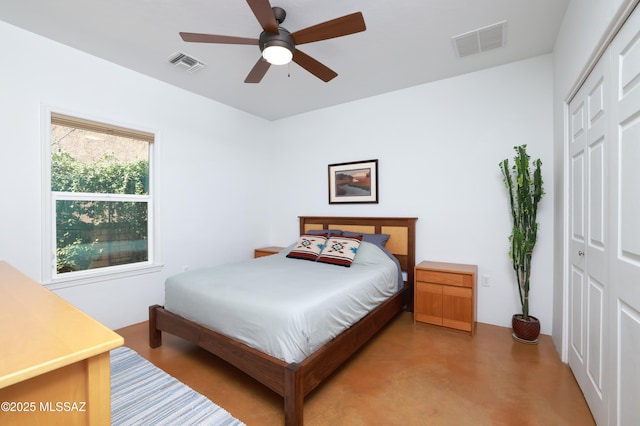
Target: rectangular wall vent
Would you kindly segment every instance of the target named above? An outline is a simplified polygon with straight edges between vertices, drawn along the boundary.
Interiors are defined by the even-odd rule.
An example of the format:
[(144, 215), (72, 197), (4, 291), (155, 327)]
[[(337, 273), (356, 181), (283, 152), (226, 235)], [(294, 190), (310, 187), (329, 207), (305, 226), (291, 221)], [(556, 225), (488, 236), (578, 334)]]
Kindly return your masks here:
[(198, 70), (203, 68), (206, 64), (184, 53), (180, 52), (176, 52), (169, 58), (169, 62), (175, 66), (186, 69), (186, 71), (190, 72), (194, 72)]
[(483, 52), (504, 46), (506, 33), (506, 20), (495, 24), (452, 37), (454, 48), (458, 57), (463, 57)]

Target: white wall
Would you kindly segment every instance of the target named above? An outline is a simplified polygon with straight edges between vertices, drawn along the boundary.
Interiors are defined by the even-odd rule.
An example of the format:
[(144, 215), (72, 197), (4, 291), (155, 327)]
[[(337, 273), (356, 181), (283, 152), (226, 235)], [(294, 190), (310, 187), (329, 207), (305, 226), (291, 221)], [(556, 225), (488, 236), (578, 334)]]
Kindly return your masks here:
[(269, 171), (268, 148), (261, 136), (271, 123), (168, 85), (0, 22), (0, 40), (5, 40), (0, 85), (0, 259), (8, 262), (36, 280), (41, 282), (42, 207), (41, 202), (42, 180), (42, 148), (40, 111), (42, 105), (62, 109), (108, 122), (131, 125), (158, 132), (159, 164), (161, 189), (160, 212), (164, 267), (161, 272), (87, 285), (65, 288), (56, 292), (109, 327), (117, 328), (147, 319), (147, 306), (163, 302), (163, 282), (168, 275), (181, 271), (184, 266), (196, 267), (250, 258), (254, 247), (265, 244), (268, 239), (267, 218), (260, 208), (268, 204), (268, 190), (264, 177)]
[(554, 254), (554, 314), (553, 333), (554, 343), (564, 357), (563, 336), (566, 319), (564, 292), (565, 294), (564, 259), (565, 210), (566, 210), (564, 181), (565, 165), (565, 133), (566, 107), (571, 95), (601, 46), (611, 28), (623, 13), (636, 0), (572, 0), (567, 9), (554, 49), (553, 85), (554, 89), (553, 110), (553, 123), (554, 145), (553, 149), (554, 187), (556, 208), (554, 217), (555, 231), (553, 244)]
[[(489, 275), (491, 287), (479, 287), (478, 321), (510, 327), (511, 316), (520, 310), (515, 280), (508, 256), (508, 237), (511, 227), (509, 205), (498, 164), (504, 158), (513, 158), (515, 145), (527, 144), (532, 158), (542, 158), (547, 195), (540, 206), (539, 221), (541, 225), (532, 274), (531, 313), (541, 319), (543, 333), (550, 334), (552, 322), (553, 204), (552, 63), (550, 55), (531, 59), (289, 118), (275, 123), (278, 140), (274, 142), (281, 166), (274, 168), (272, 175), (273, 211), (273, 243), (283, 245), (295, 240), (297, 215), (417, 216), (417, 259), (477, 264), (480, 276)], [(379, 158), (380, 203), (376, 205), (328, 205), (327, 164)]]

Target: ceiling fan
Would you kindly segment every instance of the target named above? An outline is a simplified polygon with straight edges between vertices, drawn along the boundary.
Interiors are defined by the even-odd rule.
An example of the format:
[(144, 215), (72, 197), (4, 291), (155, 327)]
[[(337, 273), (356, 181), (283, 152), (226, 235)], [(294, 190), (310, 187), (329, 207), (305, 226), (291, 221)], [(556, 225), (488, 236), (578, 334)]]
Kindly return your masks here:
[(259, 83), (262, 79), (272, 64), (279, 65), (287, 64), (292, 60), (306, 70), (325, 82), (334, 79), (338, 74), (326, 66), (298, 49), (297, 45), (329, 39), (348, 35), (367, 30), (361, 11), (318, 24), (292, 33), (280, 26), (285, 19), (286, 13), (281, 7), (271, 7), (269, 0), (247, 0), (248, 4), (264, 31), (260, 34), (259, 38), (248, 38), (208, 34), (180, 32), (182, 39), (187, 42), (251, 45), (258, 45), (263, 54), (246, 77), (245, 83)]

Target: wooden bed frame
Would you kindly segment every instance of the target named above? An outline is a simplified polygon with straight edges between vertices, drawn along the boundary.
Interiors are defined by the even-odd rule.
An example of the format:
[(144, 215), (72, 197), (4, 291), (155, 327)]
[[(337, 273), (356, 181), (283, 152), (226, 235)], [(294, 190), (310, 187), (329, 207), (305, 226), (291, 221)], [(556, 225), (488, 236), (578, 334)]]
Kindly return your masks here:
[(304, 398), (309, 393), (368, 341), (406, 306), (411, 310), (413, 294), (415, 255), (415, 218), (336, 217), (318, 216), (300, 216), (300, 233), (320, 229), (339, 229), (365, 233), (383, 233), (392, 235), (385, 246), (399, 261), (407, 276), (403, 289), (359, 321), (299, 363), (287, 363), (181, 317), (166, 310), (160, 305), (149, 306), (149, 344), (153, 349), (162, 345), (162, 331), (167, 332), (192, 342), (231, 364), (263, 384), (284, 398), (285, 426), (302, 425)]

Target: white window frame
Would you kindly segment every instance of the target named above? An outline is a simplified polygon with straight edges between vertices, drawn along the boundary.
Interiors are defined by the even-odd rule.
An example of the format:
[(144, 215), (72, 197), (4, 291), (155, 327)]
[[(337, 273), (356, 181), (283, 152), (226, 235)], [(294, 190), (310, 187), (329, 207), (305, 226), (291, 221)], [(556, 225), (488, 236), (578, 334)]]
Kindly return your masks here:
[[(42, 105), (41, 111), (42, 161), (42, 269), (43, 284), (51, 289), (70, 287), (143, 274), (157, 272), (162, 268), (159, 219), (159, 195), (158, 180), (159, 146), (160, 134), (156, 131), (152, 131), (128, 124), (124, 124), (110, 118), (97, 118)], [(52, 193), (51, 188), (51, 114), (61, 114), (82, 120), (86, 120), (98, 123), (108, 123), (113, 126), (154, 135), (153, 142), (149, 144), (149, 193), (144, 198), (148, 204), (147, 212), (148, 216), (148, 261), (57, 274), (56, 269), (56, 245), (55, 226), (56, 200), (85, 199), (87, 194), (81, 193)], [(90, 194), (104, 201), (134, 201), (131, 196), (124, 194)], [(135, 200), (140, 201), (141, 197)]]

